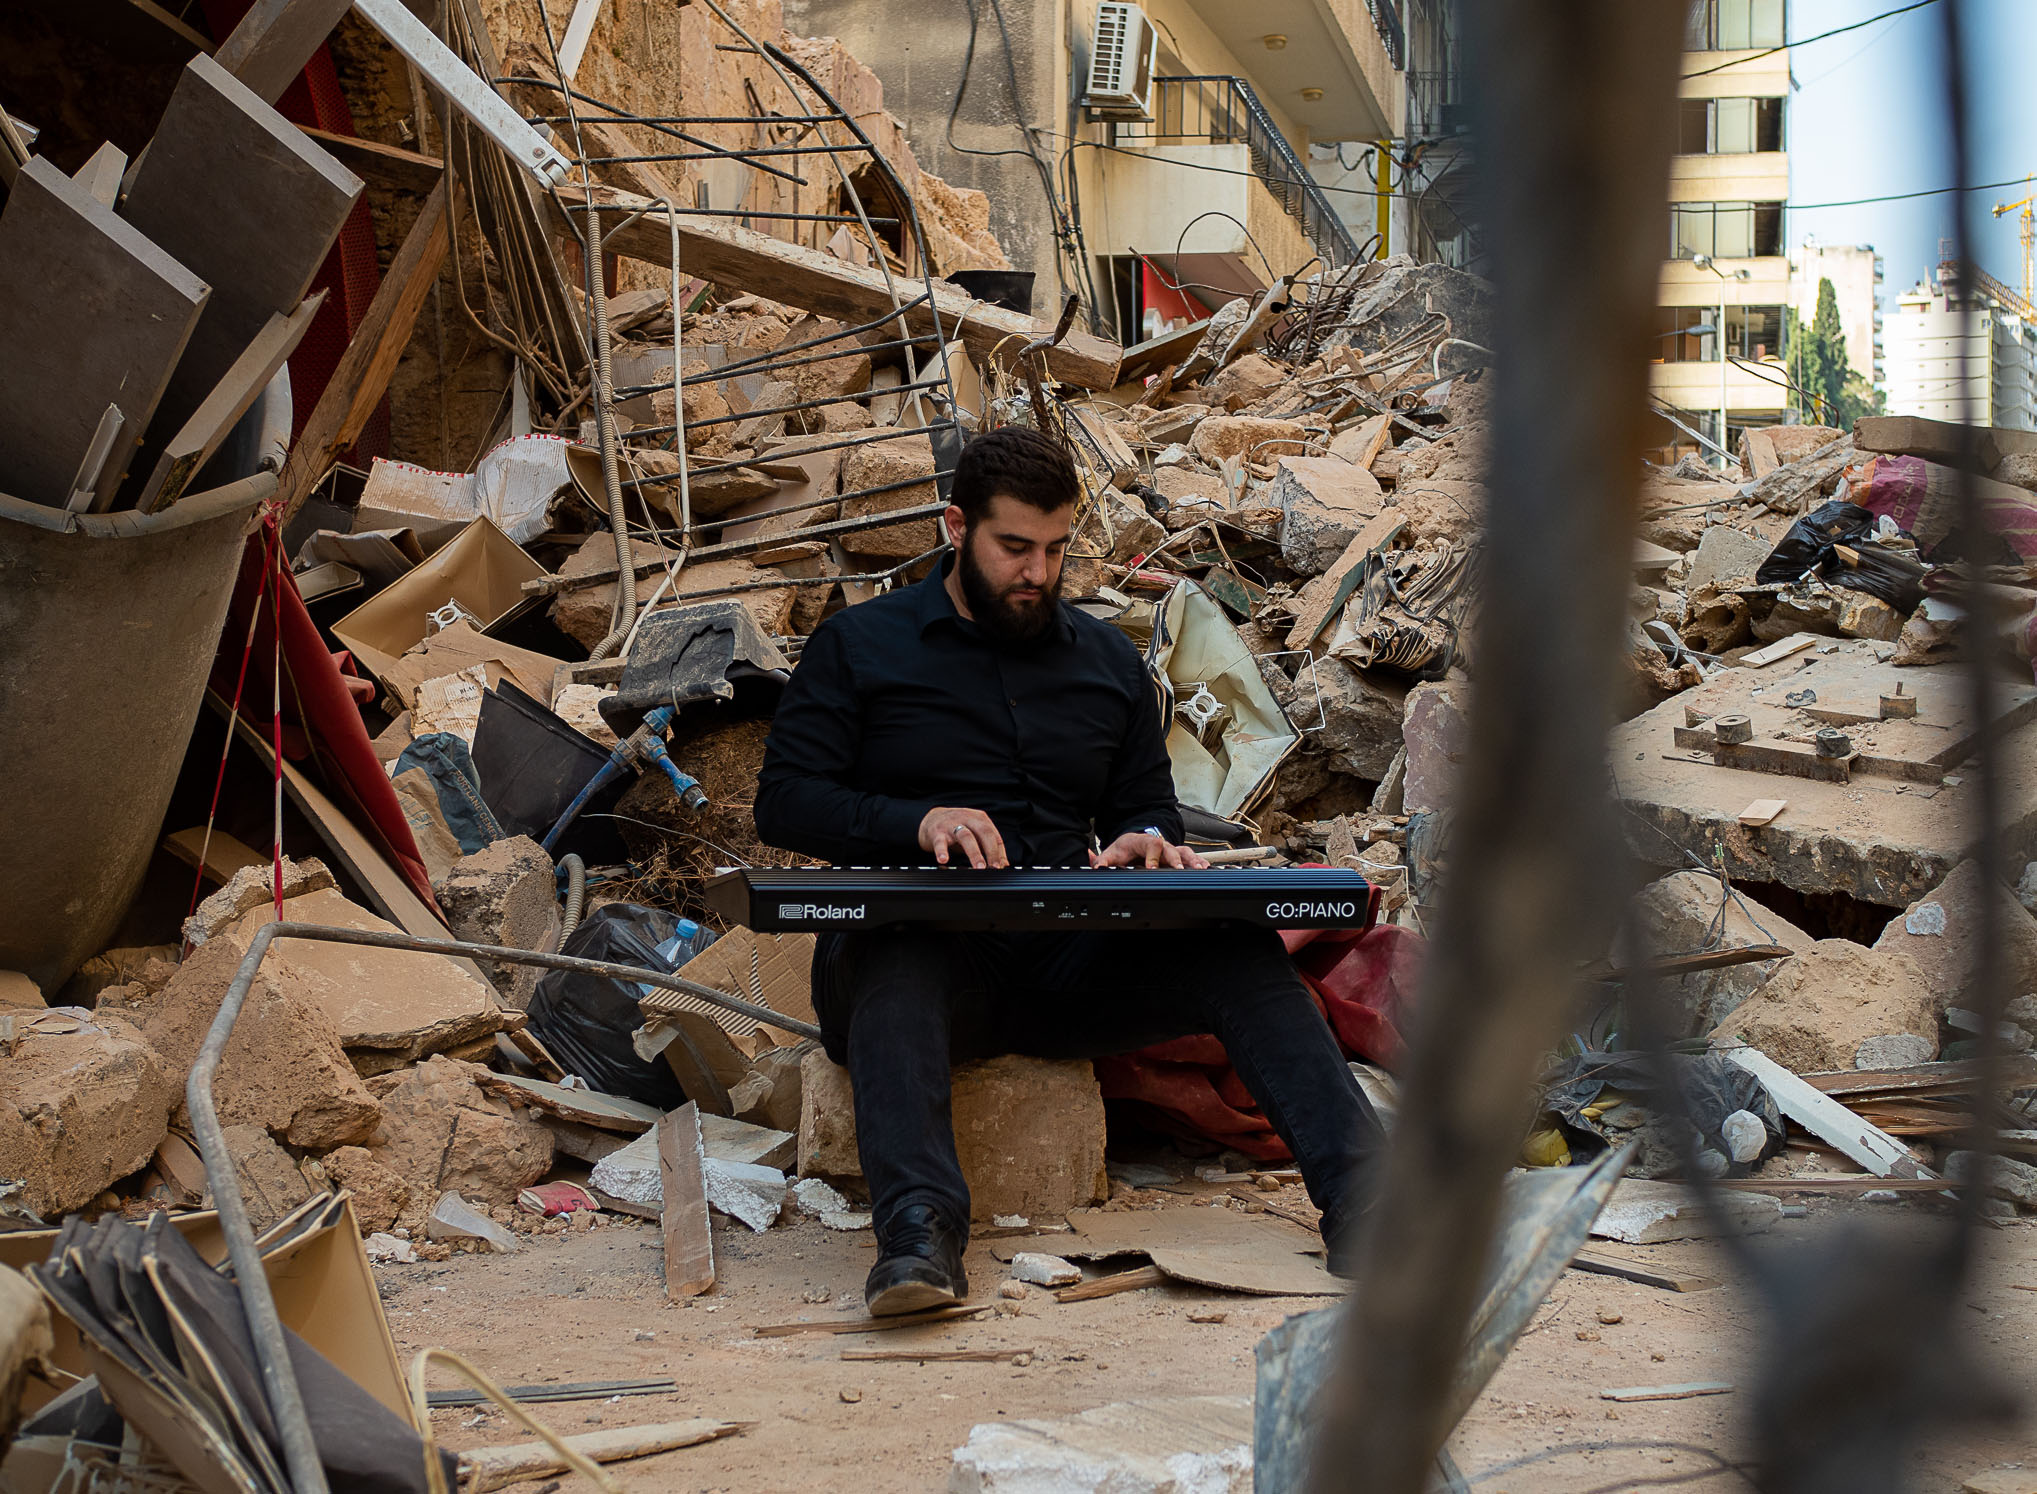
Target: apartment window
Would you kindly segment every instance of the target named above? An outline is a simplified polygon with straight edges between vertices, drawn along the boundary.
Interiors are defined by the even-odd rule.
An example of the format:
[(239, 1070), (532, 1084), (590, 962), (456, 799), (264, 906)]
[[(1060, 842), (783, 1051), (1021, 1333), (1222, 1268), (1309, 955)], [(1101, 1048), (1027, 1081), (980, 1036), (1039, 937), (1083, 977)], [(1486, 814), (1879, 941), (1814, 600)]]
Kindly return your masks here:
[(1783, 100), (1779, 98), (1723, 98), (1715, 99), (1687, 99), (1680, 102), (1678, 152), (1684, 154), (1709, 154), (1775, 152), (1783, 150)]
[(1751, 305), (1725, 307), (1725, 337), (1727, 350), (1731, 356), (1758, 361), (1781, 356), (1784, 308), (1780, 305)]
[(1692, 9), (1685, 46), (1688, 51), (1741, 50), (1785, 45), (1785, 0), (1700, 0)]
[(1672, 257), (1686, 259), (1702, 254), (1721, 260), (1780, 255), (1782, 251), (1782, 204), (1778, 202), (1689, 202), (1672, 204)]
[(1673, 363), (1718, 361), (1717, 345), (1714, 330), (1715, 309), (1696, 307), (1663, 307), (1659, 309), (1658, 356), (1661, 361)]

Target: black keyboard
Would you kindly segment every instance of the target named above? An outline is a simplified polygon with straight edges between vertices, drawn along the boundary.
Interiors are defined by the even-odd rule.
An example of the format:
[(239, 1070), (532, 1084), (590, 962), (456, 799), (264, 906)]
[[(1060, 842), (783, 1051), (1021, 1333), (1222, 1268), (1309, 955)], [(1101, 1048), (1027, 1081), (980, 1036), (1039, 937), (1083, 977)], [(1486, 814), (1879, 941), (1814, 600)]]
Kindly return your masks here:
[(1244, 923), (1276, 929), (1363, 929), (1375, 921), (1378, 893), (1361, 874), (1348, 869), (1216, 867), (1201, 870), (1049, 868), (978, 870), (967, 868), (756, 868), (725, 871), (708, 883), (706, 901), (721, 918), (759, 932), (812, 932), (904, 924), (952, 930), (991, 931), (1184, 929)]

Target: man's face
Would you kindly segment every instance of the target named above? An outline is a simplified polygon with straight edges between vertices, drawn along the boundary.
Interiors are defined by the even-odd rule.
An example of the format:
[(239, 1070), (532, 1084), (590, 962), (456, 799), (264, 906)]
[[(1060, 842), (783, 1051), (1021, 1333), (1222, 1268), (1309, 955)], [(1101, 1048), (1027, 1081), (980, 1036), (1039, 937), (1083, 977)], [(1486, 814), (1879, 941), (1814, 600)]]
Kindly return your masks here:
[(1062, 566), (1074, 515), (1073, 504), (1048, 513), (1008, 497), (993, 497), (984, 516), (972, 527), (965, 526), (960, 508), (950, 506), (945, 517), (949, 534), (958, 551), (958, 577), (971, 614), (990, 634), (1016, 642), (1038, 637), (1053, 618), (1060, 594)]

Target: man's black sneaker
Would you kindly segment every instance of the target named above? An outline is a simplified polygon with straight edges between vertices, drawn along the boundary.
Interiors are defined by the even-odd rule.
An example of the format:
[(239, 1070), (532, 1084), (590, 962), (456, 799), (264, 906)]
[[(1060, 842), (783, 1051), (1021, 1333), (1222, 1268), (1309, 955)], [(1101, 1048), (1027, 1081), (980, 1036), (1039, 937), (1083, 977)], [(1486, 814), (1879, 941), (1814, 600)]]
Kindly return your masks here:
[(868, 1311), (875, 1316), (899, 1315), (957, 1303), (966, 1297), (968, 1289), (962, 1258), (964, 1238), (926, 1204), (910, 1204), (898, 1210), (879, 1230), (880, 1257), (867, 1278), (865, 1292)]

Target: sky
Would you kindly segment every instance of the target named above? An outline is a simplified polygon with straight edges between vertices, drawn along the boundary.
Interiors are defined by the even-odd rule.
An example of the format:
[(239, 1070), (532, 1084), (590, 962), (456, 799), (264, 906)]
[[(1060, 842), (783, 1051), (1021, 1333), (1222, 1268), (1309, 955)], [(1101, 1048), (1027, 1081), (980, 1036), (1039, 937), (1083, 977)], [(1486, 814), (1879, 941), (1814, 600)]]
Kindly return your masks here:
[[(1937, 265), (1939, 239), (1953, 232), (1953, 195), (1830, 208), (1809, 205), (1939, 187), (1951, 182), (1940, 11), (1947, 0), (1934, 4), (1792, 51), (1795, 86), (1788, 121), (1792, 200), (1785, 231), (1791, 248), (1812, 236), (1827, 244), (1872, 244), (1884, 255), (1884, 310)], [(2037, 171), (2037, 0), (1961, 0), (1969, 61), (1971, 182), (2017, 181), (2014, 188), (1971, 192), (1974, 257), (1982, 268), (2013, 288), (2022, 282), (2017, 213), (1992, 218), (1989, 207), (2027, 195), (2020, 179)], [(1789, 36), (1793, 40), (1884, 14), (1909, 0), (1789, 0)]]

